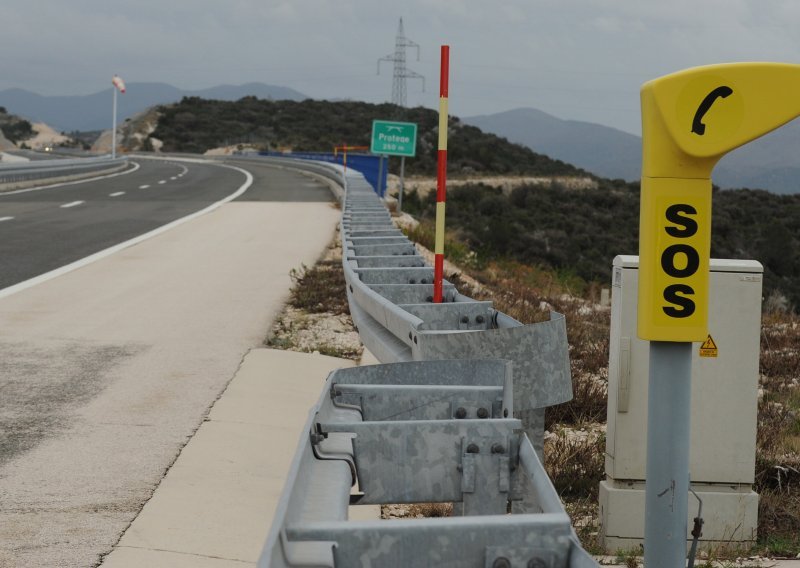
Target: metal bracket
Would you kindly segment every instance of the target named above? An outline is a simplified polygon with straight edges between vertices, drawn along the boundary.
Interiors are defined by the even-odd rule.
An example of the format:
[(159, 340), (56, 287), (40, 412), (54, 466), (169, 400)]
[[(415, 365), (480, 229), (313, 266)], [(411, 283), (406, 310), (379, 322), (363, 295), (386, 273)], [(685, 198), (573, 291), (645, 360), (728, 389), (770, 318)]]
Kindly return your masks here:
[(511, 437), (492, 437), (463, 437), (461, 441), (461, 486), (463, 505), (463, 514), (468, 515), (506, 514), (512, 486), (511, 479), (512, 474), (510, 463)]
[(342, 461), (348, 464), (351, 475), (351, 486), (355, 486), (358, 479), (356, 465), (353, 456), (345, 453), (326, 453), (322, 451), (321, 446), (322, 442), (329, 439), (329, 433), (323, 431), (320, 424), (316, 422), (314, 430), (311, 431), (309, 437), (311, 449), (315, 458), (324, 461)]

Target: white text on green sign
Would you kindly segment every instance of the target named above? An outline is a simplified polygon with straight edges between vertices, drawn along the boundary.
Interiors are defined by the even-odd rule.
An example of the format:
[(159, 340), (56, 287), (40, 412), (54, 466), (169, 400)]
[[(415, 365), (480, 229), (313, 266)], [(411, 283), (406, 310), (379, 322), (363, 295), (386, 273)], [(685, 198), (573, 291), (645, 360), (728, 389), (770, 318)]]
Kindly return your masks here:
[(371, 152), (375, 154), (391, 155), (413, 157), (416, 153), (416, 141), (417, 125), (413, 123), (382, 121), (382, 120), (373, 121), (371, 148)]

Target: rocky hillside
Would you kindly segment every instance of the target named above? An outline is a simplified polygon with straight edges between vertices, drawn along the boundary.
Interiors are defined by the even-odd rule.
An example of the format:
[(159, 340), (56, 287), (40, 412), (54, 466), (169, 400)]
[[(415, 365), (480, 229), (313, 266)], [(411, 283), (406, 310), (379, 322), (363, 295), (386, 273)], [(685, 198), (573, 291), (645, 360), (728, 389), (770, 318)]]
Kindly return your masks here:
[(28, 121), (18, 116), (8, 113), (5, 107), (0, 107), (0, 135), (13, 145), (14, 144), (27, 140), (35, 135), (32, 124)]

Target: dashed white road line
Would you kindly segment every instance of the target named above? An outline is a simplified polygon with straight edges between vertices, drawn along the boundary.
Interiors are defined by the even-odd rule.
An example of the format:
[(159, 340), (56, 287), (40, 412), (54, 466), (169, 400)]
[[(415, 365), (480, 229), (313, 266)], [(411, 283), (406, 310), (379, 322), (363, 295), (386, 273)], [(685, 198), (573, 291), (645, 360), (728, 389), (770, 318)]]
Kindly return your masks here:
[(210, 212), (242, 195), (253, 184), (253, 177), (251, 173), (242, 168), (225, 164), (216, 164), (220, 167), (234, 170), (244, 174), (247, 179), (235, 192), (219, 201), (212, 204), (201, 210), (169, 223), (151, 231), (88, 256), (84, 258), (30, 279), (8, 287), (0, 289), (0, 298), (4, 298), (77, 269), (90, 264), (108, 256), (170, 230), (175, 227)]
[(115, 197), (120, 196), (125, 194), (125, 192), (123, 191), (118, 191), (120, 192), (115, 192), (108, 195), (111, 197)]
[(150, 187), (150, 185), (147, 184), (139, 186), (139, 189), (146, 189)]
[(0, 222), (12, 220), (15, 218), (12, 216), (3, 216), (5, 217), (0, 217)]
[(177, 176), (173, 176), (169, 179), (172, 180), (176, 180), (177, 178)]
[(85, 201), (79, 200), (80, 201), (76, 201), (61, 205), (60, 207), (63, 208), (69, 208), (81, 205), (81, 204), (85, 203)]
[(165, 184), (166, 182), (166, 180), (162, 180), (158, 181), (158, 184)]

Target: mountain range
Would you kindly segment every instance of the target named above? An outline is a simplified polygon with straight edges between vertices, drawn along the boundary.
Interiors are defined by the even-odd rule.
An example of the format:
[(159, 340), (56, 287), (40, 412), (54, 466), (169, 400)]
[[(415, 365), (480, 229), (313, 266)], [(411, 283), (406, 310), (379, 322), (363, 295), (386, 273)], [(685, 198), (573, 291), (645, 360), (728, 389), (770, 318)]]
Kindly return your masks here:
[[(0, 91), (0, 106), (6, 108), (10, 113), (22, 116), (33, 122), (44, 122), (61, 131), (89, 131), (110, 129), (112, 120), (112, 87), (102, 91), (86, 95), (64, 96), (44, 96), (27, 90), (15, 88)], [(259, 83), (250, 83), (242, 85), (222, 85), (200, 90), (181, 89), (165, 83), (143, 83), (127, 83), (126, 92), (118, 97), (118, 121), (122, 121), (152, 106), (176, 102), (185, 97), (199, 97), (204, 99), (237, 100), (248, 95), (263, 99), (286, 100), (303, 100), (307, 98), (304, 94), (290, 88)]]
[[(535, 151), (567, 162), (600, 176), (631, 181), (639, 179), (641, 174), (641, 137), (596, 123), (560, 119), (534, 108), (520, 108), (500, 113), (463, 118), (464, 122), (529, 147)], [(713, 172), (713, 182), (723, 188), (742, 188), (765, 189), (778, 193), (800, 193), (800, 122), (794, 121), (773, 132), (730, 153), (721, 160)]]
[[(632, 181), (640, 178), (641, 137), (614, 128), (594, 123), (561, 119), (534, 108), (520, 108), (499, 113), (462, 118), (463, 122), (528, 147), (537, 152), (568, 163), (603, 177)], [(793, 122), (725, 156), (713, 171), (713, 182), (723, 188), (758, 188), (780, 193), (799, 193), (800, 186), (800, 121)], [(111, 127), (112, 87), (87, 95), (63, 96), (44, 96), (27, 90), (14, 88), (0, 91), (0, 107), (35, 122), (44, 122), (63, 132), (105, 130)], [(250, 83), (242, 85), (223, 85), (197, 90), (182, 89), (165, 83), (129, 83), (126, 93), (118, 96), (118, 118), (120, 122), (155, 105), (175, 103), (186, 96), (212, 100), (235, 101), (247, 96), (263, 99), (300, 101), (309, 98), (295, 89), (261, 83)]]

